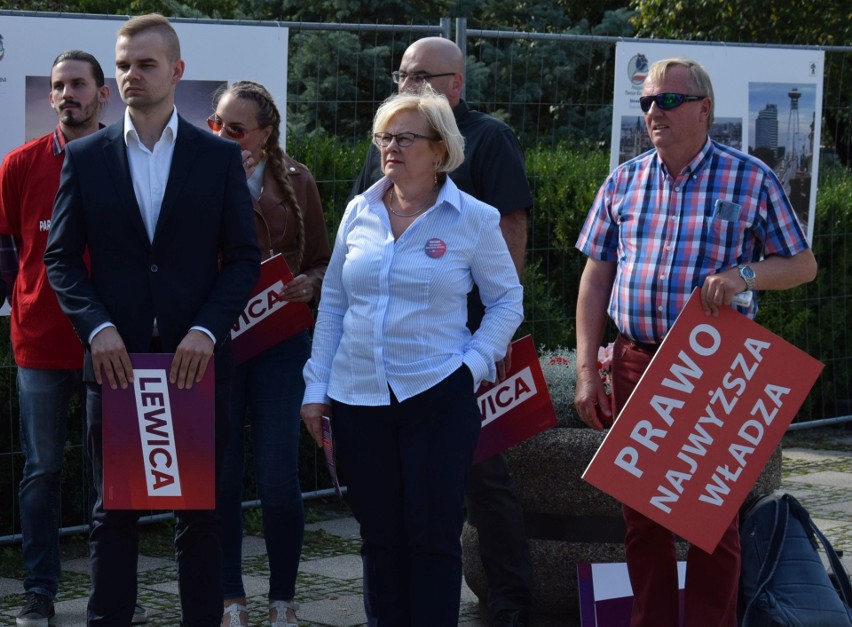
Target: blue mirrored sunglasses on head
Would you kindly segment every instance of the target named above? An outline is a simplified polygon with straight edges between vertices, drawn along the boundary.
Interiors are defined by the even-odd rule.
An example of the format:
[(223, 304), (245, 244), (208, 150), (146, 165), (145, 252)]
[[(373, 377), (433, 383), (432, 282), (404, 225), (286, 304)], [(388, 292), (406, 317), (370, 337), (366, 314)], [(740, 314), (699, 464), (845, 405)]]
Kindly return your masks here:
[(643, 96), (639, 98), (640, 107), (643, 112), (647, 112), (650, 110), (652, 103), (656, 102), (659, 109), (664, 110), (669, 110), (674, 109), (682, 105), (683, 103), (688, 102), (703, 100), (706, 96), (698, 96), (667, 92), (658, 94), (651, 96)]

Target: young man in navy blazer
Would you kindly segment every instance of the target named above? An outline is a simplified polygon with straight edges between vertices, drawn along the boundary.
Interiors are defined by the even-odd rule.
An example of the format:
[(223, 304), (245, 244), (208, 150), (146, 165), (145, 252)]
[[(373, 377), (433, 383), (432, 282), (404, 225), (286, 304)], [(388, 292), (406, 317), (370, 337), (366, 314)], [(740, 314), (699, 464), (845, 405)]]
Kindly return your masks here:
[[(124, 388), (132, 384), (133, 372), (128, 353), (174, 352), (169, 378), (182, 390), (202, 379), (212, 354), (216, 353), (216, 425), (226, 420), (230, 366), (229, 330), (245, 305), (258, 276), (260, 257), (253, 223), (251, 203), (238, 145), (196, 128), (178, 116), (174, 104), (175, 89), (185, 70), (177, 35), (165, 17), (155, 14), (132, 18), (119, 29), (116, 47), (116, 82), (126, 109), (123, 120), (67, 147), (45, 259), (51, 284), (85, 347), (84, 379), (87, 383), (88, 435), (99, 499), (95, 505), (90, 540), (92, 590), (88, 607), (88, 625), (130, 625), (136, 599), (137, 529), (138, 511), (103, 509), (101, 384)], [(177, 511), (175, 543), (183, 625), (218, 625), (221, 614), (219, 531), (214, 511)], [(88, 250), (90, 271), (83, 259)]]

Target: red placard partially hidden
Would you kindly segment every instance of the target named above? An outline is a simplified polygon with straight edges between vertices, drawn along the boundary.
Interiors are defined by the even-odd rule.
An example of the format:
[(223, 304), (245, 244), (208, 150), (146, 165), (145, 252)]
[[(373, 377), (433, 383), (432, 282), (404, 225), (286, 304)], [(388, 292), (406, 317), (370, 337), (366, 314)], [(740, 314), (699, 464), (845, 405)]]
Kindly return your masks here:
[(113, 390), (107, 385), (103, 385), (103, 487), (105, 509), (158, 510), (190, 509), (213, 509), (215, 505), (215, 416), (214, 357), (210, 359), (203, 380), (182, 391), (167, 381), (174, 354), (129, 354), (135, 372), (133, 384), (124, 389)]
[(557, 419), (532, 338), (528, 335), (512, 343), (511, 367), (504, 382), (479, 390), (477, 398), (482, 415), (482, 426), (473, 463), (477, 463), (556, 425)]
[(706, 551), (712, 553), (824, 367), (821, 363), (731, 308), (723, 307), (717, 318), (704, 315), (697, 289), (676, 321), (583, 475), (585, 480)]
[(315, 323), (307, 304), (286, 301), (277, 296), (286, 284), (292, 280), (293, 276), (284, 258), (280, 253), (262, 262), (259, 279), (245, 309), (232, 327), (231, 334), (234, 364), (238, 364), (244, 362), (283, 340), (311, 327)]

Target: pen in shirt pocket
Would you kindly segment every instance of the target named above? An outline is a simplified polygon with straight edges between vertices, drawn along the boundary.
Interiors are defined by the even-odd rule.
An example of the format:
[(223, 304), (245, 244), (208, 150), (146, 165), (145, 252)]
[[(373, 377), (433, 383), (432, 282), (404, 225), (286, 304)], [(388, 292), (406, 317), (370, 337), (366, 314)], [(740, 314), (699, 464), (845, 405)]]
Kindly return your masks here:
[(728, 221), (734, 221), (738, 220), (741, 210), (741, 205), (733, 202), (717, 199), (715, 203), (714, 217), (715, 217)]

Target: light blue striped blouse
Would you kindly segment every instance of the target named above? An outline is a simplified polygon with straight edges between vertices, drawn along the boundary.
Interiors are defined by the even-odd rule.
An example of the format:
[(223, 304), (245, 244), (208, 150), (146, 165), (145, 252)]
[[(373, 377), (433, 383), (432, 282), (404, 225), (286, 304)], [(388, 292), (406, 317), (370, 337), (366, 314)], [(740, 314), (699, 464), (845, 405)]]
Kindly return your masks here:
[[(512, 337), (523, 318), (523, 291), (499, 226), (500, 215), (496, 209), (459, 190), (450, 178), (445, 182), (434, 206), (418, 217), (396, 241), (382, 197), (392, 183), (384, 177), (363, 194), (353, 198), (342, 219), (323, 285), (311, 357), (304, 369), (306, 385), (304, 403), (329, 403), (331, 398), (350, 405), (375, 406), (390, 404), (389, 385), (399, 400), (405, 400), (434, 386), (466, 363), (476, 383), (497, 378), (495, 361), (503, 357)], [(472, 336), (467, 327), (467, 294), (476, 282), (487, 311), (480, 327)]]

